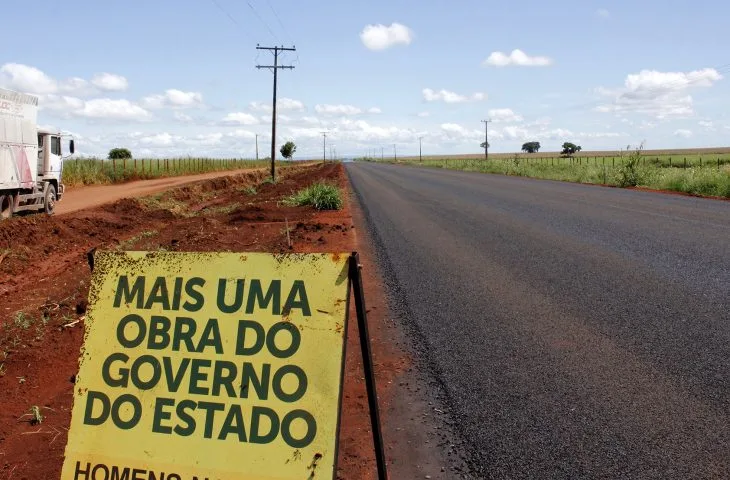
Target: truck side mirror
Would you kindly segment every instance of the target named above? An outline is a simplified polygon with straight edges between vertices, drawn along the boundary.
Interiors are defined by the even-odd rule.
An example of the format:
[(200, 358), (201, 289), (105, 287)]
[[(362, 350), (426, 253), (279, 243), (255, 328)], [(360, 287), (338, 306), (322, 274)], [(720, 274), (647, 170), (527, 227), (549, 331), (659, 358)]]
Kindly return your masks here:
[(75, 141), (72, 139), (69, 144), (70, 153), (73, 154), (75, 153)]

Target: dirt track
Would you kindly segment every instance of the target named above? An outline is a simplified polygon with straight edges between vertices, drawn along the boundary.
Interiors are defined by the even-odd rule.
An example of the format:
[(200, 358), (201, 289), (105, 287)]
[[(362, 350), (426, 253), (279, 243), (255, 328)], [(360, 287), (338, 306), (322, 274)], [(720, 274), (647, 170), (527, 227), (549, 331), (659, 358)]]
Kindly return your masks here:
[(241, 174), (252, 171), (251, 168), (231, 171), (213, 172), (203, 174), (174, 177), (168, 177), (150, 180), (141, 180), (115, 185), (88, 186), (69, 188), (61, 200), (56, 206), (56, 214), (69, 213), (114, 202), (124, 198), (133, 198), (160, 192), (178, 186), (198, 181)]
[[(307, 252), (348, 251), (355, 247), (355, 238), (349, 204), (338, 212), (319, 212), (307, 207), (283, 207), (279, 201), (291, 192), (320, 179), (338, 183), (346, 192), (347, 182), (341, 165), (330, 164), (311, 167), (292, 167), (283, 172), (277, 184), (265, 184), (266, 172), (256, 171), (234, 176), (228, 175), (186, 185), (140, 200), (124, 199), (97, 207), (51, 217), (38, 215), (16, 218), (0, 224), (0, 301), (0, 432), (0, 478), (25, 479), (50, 479), (59, 477), (70, 418), (73, 386), (83, 334), (83, 324), (90, 273), (86, 261), (86, 252), (91, 248), (130, 250)], [(344, 389), (338, 479), (369, 479), (374, 469), (367, 417), (364, 383), (357, 355), (348, 355)], [(391, 351), (381, 350), (377, 343), (375, 352), (380, 384), (389, 385), (401, 360)], [(27, 413), (36, 405), (44, 417), (42, 425), (31, 425)], [(348, 340), (348, 352), (357, 352), (357, 336), (351, 331)], [(292, 245), (290, 249), (285, 233), (285, 220), (289, 222)], [(383, 336), (376, 325), (371, 332), (374, 337)], [(371, 325), (377, 321), (377, 312), (372, 312)], [(388, 388), (381, 388), (380, 395), (387, 396)]]

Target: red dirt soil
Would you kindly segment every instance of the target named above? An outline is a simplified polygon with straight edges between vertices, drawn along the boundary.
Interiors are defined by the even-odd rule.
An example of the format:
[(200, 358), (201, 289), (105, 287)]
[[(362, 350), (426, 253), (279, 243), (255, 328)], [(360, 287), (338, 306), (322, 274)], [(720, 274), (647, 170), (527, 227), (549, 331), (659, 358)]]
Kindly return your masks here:
[[(355, 246), (355, 234), (346, 194), (344, 210), (322, 213), (308, 207), (286, 207), (278, 204), (283, 197), (322, 178), (348, 191), (347, 181), (341, 164), (286, 168), (275, 185), (264, 182), (266, 174), (261, 171), (200, 181), (139, 200), (125, 199), (104, 206), (53, 217), (37, 215), (12, 219), (0, 224), (0, 406), (0, 479), (59, 479), (72, 405), (72, 388), (78, 366), (90, 274), (85, 254), (92, 248), (129, 250), (305, 252), (351, 251)], [(349, 332), (343, 402), (338, 479), (374, 479), (374, 462), (353, 306)], [(387, 387), (394, 374), (394, 367), (404, 361), (376, 341), (375, 354), (381, 398), (387, 398)], [(34, 423), (31, 408), (35, 406), (43, 419), (42, 423)], [(289, 247), (285, 230), (287, 221), (293, 246)], [(373, 336), (379, 337), (377, 325)]]

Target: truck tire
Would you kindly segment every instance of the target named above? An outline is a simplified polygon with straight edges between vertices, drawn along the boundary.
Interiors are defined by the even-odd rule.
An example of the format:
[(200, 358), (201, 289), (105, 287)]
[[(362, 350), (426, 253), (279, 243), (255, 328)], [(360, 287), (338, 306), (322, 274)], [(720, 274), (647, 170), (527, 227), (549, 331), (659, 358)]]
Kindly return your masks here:
[(7, 219), (11, 217), (13, 213), (15, 204), (15, 200), (14, 196), (9, 194), (0, 195), (0, 221)]
[(56, 190), (55, 185), (49, 184), (46, 190), (44, 200), (44, 207), (45, 213), (49, 215), (53, 215), (55, 210), (55, 204), (57, 200)]

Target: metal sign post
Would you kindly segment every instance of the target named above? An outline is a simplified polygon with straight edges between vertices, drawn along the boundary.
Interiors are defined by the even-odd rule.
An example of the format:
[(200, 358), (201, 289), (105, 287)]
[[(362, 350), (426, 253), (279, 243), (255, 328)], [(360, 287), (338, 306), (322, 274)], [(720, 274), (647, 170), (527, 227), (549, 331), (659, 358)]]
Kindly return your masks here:
[(371, 348), (367, 322), (364, 293), (362, 285), (361, 266), (359, 262), (359, 254), (355, 251), (350, 258), (349, 273), (351, 285), (355, 300), (361, 349), (362, 354), (372, 431), (379, 480), (387, 480), (387, 470), (384, 451), (377, 396)]

